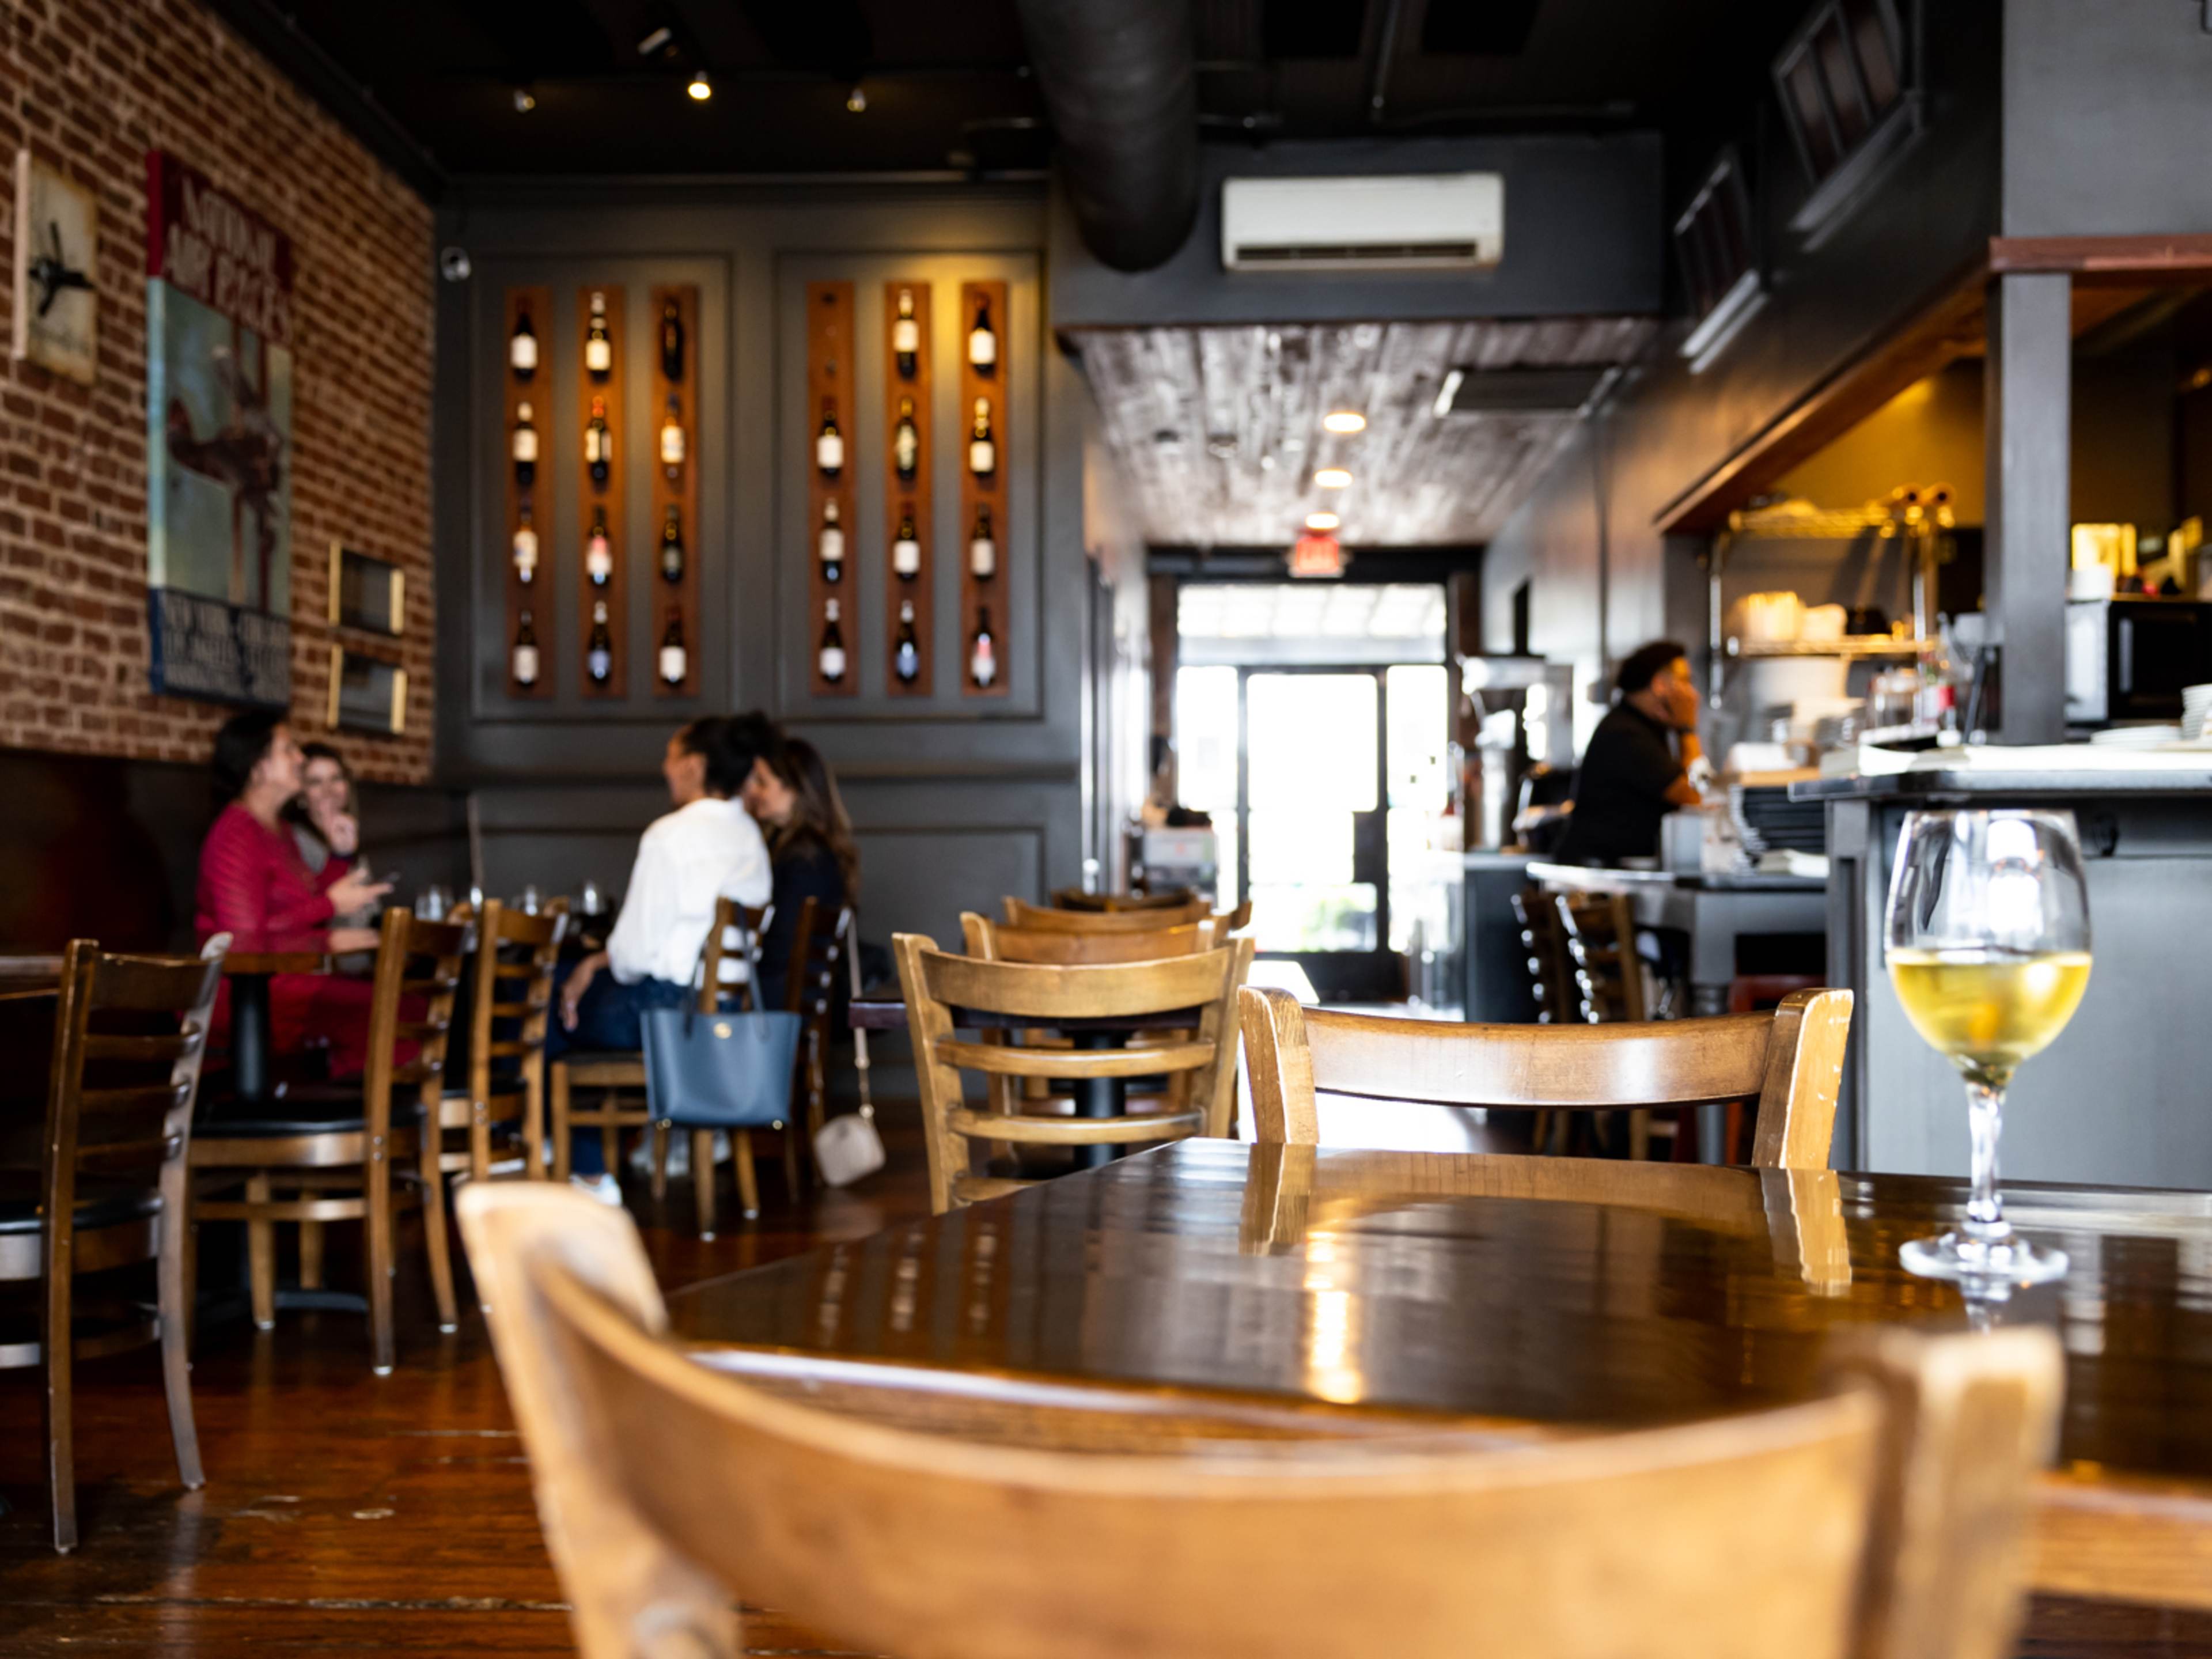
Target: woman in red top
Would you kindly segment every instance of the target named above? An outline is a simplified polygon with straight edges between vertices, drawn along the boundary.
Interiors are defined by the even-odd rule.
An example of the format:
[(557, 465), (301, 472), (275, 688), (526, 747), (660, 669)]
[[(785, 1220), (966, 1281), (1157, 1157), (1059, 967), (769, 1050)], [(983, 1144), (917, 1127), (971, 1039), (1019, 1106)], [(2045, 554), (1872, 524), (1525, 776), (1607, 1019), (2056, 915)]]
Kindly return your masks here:
[[(198, 939), (227, 931), (239, 952), (310, 951), (334, 953), (376, 948), (377, 933), (367, 927), (331, 927), (331, 918), (373, 904), (390, 890), (356, 872), (351, 859), (333, 856), (319, 873), (310, 872), (281, 812), (302, 787), (302, 755), (282, 714), (258, 710), (232, 717), (216, 738), (212, 766), (218, 794), (228, 800), (203, 842), (194, 924)], [(335, 1079), (357, 1076), (364, 1069), (371, 985), (326, 975), (276, 975), (270, 982), (271, 1048), (276, 1054), (297, 1053), (318, 1040), (327, 1042), (330, 1073)], [(228, 995), (216, 1015), (217, 1041), (228, 1029)]]

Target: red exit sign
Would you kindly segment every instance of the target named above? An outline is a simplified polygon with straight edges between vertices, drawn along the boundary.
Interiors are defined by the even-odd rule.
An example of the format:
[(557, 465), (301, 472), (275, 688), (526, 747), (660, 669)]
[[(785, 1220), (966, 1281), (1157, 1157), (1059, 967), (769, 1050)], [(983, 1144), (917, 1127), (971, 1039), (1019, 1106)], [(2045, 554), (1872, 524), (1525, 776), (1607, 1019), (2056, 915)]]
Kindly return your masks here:
[(1294, 578), (1336, 578), (1343, 574), (1344, 560), (1340, 543), (1332, 535), (1311, 534), (1300, 537), (1291, 550), (1288, 563), (1290, 575)]

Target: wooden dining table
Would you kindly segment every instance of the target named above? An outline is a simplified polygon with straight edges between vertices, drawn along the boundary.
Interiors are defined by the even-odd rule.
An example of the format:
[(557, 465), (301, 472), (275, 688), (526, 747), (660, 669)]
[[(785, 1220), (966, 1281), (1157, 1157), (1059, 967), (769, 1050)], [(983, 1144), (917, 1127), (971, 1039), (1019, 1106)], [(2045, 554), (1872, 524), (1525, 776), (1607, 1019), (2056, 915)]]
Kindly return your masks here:
[(1439, 1413), (1515, 1425), (1534, 1437), (1698, 1419), (1799, 1400), (1817, 1390), (1836, 1343), (1868, 1324), (1944, 1329), (2028, 1322), (2055, 1326), (2067, 1356), (2067, 1395), (2057, 1462), (2041, 1484), (2033, 1583), (2050, 1593), (2212, 1610), (2212, 1194), (2025, 1184), (2007, 1188), (2008, 1213), (2027, 1234), (2066, 1249), (2073, 1267), (2063, 1281), (1968, 1305), (1957, 1286), (1905, 1273), (1898, 1247), (1960, 1218), (1965, 1183), (1928, 1177), (1499, 1156), (1261, 1147), (1194, 1139), (955, 1212), (689, 1287), (668, 1298), (674, 1332), (703, 1363), (744, 1370), (775, 1357), (891, 1377), (879, 1368), (924, 1367), (1001, 1379), (1221, 1395), (1311, 1410)]

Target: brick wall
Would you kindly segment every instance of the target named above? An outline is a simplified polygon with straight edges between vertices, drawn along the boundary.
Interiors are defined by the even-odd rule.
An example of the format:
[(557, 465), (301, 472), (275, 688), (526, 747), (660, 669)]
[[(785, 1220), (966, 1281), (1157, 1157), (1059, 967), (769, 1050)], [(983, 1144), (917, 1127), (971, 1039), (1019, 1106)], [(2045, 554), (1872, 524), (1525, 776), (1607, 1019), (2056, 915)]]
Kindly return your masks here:
[[(429, 466), (432, 338), (431, 210), (283, 74), (189, 0), (9, 0), (0, 6), (0, 342), (12, 337), (15, 153), (23, 145), (99, 195), (99, 385), (89, 389), (0, 355), (0, 744), (155, 759), (201, 760), (225, 708), (148, 693), (146, 562), (145, 152), (163, 148), (198, 168), (290, 237), (296, 258), (292, 496), (293, 705), (299, 734), (337, 741), (363, 775), (401, 783), (428, 781), (434, 717)], [(326, 623), (328, 544), (335, 539), (400, 564), (406, 572), (407, 732), (397, 740), (335, 736), (323, 729), (332, 631)]]

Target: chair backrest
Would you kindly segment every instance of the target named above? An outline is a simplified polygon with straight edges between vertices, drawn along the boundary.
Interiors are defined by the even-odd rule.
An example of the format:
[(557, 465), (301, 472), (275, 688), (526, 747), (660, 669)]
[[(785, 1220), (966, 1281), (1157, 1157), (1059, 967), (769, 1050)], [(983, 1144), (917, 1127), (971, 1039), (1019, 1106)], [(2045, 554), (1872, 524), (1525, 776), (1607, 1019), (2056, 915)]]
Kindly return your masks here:
[(1212, 913), (1201, 900), (1177, 905), (1107, 912), (1075, 911), (1035, 905), (1009, 895), (1003, 899), (1006, 925), (1017, 927), (1077, 933), (1144, 932), (1206, 920)]
[(1038, 964), (1093, 964), (1129, 963), (1190, 955), (1212, 947), (1216, 936), (1215, 923), (1207, 921), (1142, 931), (1089, 933), (1021, 927), (996, 923), (971, 911), (961, 915), (966, 955), (983, 959)]
[(408, 1090), (424, 1104), (429, 1123), (437, 1124), (454, 1000), (460, 984), (471, 927), (469, 923), (420, 921), (406, 908), (392, 907), (383, 912), (374, 972), (364, 1087), (365, 1119), (370, 1137), (388, 1135), (394, 1090)]
[[(1095, 1432), (1128, 1396), (1065, 1389), (1053, 1410), (961, 1410), (961, 1377), (902, 1369), (896, 1386), (826, 1378), (836, 1409), (712, 1369), (667, 1340), (665, 1312), (629, 1217), (538, 1183), (472, 1184), (459, 1201), (461, 1223), (584, 1659), (741, 1651), (736, 1602), (772, 1606), (851, 1648), (931, 1659), (1118, 1659), (1130, 1652), (1305, 1659), (1354, 1652), (1498, 1659), (1998, 1659), (2018, 1630), (2031, 1480), (2054, 1445), (2062, 1364), (2056, 1337), (2041, 1326), (1938, 1339), (1882, 1329), (1842, 1348), (1824, 1393), (1736, 1418), (1511, 1446), (1447, 1423), (1408, 1428), (1404, 1441), (1337, 1431), (1318, 1414), (1307, 1437), (1215, 1436), (1194, 1456), (1175, 1401), (1155, 1401), (1151, 1435)], [(915, 1401), (936, 1391), (949, 1401), (941, 1415)]]
[[(490, 1098), (495, 1061), (511, 1060), (526, 1079), (544, 1048), (555, 992), (559, 944), (567, 927), (567, 900), (556, 898), (544, 911), (535, 915), (488, 899), (476, 924), (467, 1054), (471, 1097), (480, 1103)], [(494, 1021), (513, 1022), (514, 1035), (494, 1036)]]
[(1510, 896), (1540, 1024), (1562, 1024), (1579, 1018), (1579, 1006), (1571, 959), (1564, 927), (1555, 904), (1541, 890), (1531, 885)]
[(1259, 1139), (1297, 1145), (1318, 1142), (1316, 1091), (1385, 1100), (1516, 1109), (1602, 1109), (1758, 1101), (1753, 1164), (1767, 1168), (1826, 1169), (1853, 999), (1847, 990), (1796, 993), (1772, 1013), (1606, 1025), (1458, 1024), (1332, 1012), (1303, 1007), (1285, 991), (1247, 987), (1241, 992), (1241, 1017)]
[[(747, 965), (742, 996), (748, 1006), (759, 1006), (759, 939), (770, 915), (769, 907), (752, 908), (728, 897), (717, 897), (713, 920), (704, 944), (702, 975), (699, 992), (701, 1012), (716, 1012), (724, 988), (720, 979), (722, 964), (734, 954)], [(728, 935), (737, 934), (737, 944), (732, 947)]]
[(197, 959), (103, 953), (94, 940), (75, 939), (66, 946), (56, 1001), (43, 1160), (45, 1216), (50, 1230), (68, 1224), (80, 1176), (159, 1185), (173, 1214), (181, 1214), (190, 1127), (228, 934), (212, 937)]
[(1626, 894), (1565, 893), (1555, 896), (1556, 910), (1574, 967), (1573, 986), (1577, 1016), (1584, 1024), (1644, 1020), (1648, 1017), (1643, 965), (1635, 951), (1633, 911)]
[(1165, 890), (1157, 894), (1109, 893), (1089, 893), (1081, 890), (1063, 888), (1054, 890), (1051, 902), (1055, 908), (1069, 911), (1093, 913), (1120, 913), (1188, 907), (1197, 897), (1195, 890), (1186, 887)]

